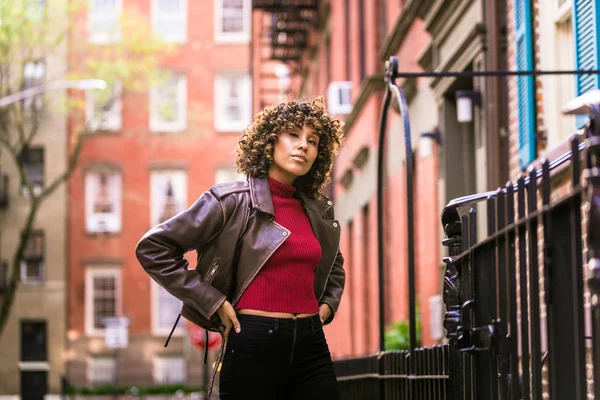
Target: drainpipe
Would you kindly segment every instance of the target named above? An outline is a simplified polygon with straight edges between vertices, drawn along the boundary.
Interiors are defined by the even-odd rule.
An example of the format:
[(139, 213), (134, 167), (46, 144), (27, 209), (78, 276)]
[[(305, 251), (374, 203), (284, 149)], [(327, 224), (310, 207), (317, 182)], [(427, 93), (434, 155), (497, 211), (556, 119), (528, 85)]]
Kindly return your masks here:
[[(502, 187), (509, 177), (508, 164), (508, 145), (507, 136), (501, 133), (507, 131), (507, 89), (505, 77), (497, 76), (486, 80), (486, 108), (488, 140), (487, 146), (488, 170), (487, 178), (489, 188)], [(507, 70), (506, 55), (506, 9), (506, 0), (484, 0), (484, 16), (487, 28), (486, 70), (497, 71)]]

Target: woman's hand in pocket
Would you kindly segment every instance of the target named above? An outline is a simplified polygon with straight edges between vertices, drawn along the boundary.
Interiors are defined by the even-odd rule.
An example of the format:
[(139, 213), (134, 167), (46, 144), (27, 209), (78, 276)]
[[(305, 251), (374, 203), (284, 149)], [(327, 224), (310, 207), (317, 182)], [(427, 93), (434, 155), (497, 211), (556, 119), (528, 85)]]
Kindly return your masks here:
[(237, 333), (241, 333), (241, 327), (235, 311), (233, 307), (229, 301), (225, 301), (218, 310), (217, 312), (221, 320), (225, 326), (224, 337), (226, 341), (228, 337), (231, 329), (233, 327)]
[(331, 309), (329, 305), (325, 303), (324, 303), (320, 305), (320, 307), (319, 314), (322, 325), (330, 317), (331, 313)]

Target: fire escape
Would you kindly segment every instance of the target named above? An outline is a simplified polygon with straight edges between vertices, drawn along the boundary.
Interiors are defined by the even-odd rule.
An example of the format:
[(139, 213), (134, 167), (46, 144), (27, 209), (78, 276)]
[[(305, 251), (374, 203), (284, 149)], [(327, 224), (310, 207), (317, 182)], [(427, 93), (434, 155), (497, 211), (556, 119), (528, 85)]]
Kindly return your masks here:
[(259, 92), (261, 108), (267, 105), (279, 103), (287, 99), (290, 77), (302, 72), (302, 56), (309, 46), (309, 32), (317, 26), (318, 0), (253, 0), (253, 10), (259, 10), (261, 14), (259, 28), (259, 37), (258, 50), (260, 78), (261, 83)]

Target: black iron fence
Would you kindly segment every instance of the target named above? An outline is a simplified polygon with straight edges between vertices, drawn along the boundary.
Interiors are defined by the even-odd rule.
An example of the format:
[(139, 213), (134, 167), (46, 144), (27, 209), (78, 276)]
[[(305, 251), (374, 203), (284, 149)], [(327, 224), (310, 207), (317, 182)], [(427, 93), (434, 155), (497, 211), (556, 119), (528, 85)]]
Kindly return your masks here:
[[(586, 370), (586, 350), (592, 354), (594, 377), (600, 377), (600, 310), (598, 304), (600, 287), (600, 92), (582, 99), (577, 111), (594, 116), (582, 135), (573, 135), (571, 150), (553, 162), (545, 162), (499, 190), (453, 199), (443, 210), (442, 223), (446, 238), (443, 243), (448, 249), (443, 293), (446, 310), (444, 321), (449, 344), (421, 350), (414, 345), (414, 263), (409, 242), (409, 301), (411, 309), (411, 350), (400, 352), (382, 352), (376, 355), (336, 361), (335, 366), (343, 399), (543, 399), (586, 399), (594, 390)], [(381, 120), (381, 137), (391, 96), (397, 97), (404, 120), (405, 135), (411, 136), (403, 93), (394, 83), (397, 63), (392, 59), (385, 65), (388, 89)], [(585, 333), (585, 285), (584, 262), (589, 264), (587, 280), (590, 295), (592, 333)], [(553, 197), (553, 189), (560, 180), (569, 185), (567, 192)], [(407, 189), (409, 207), (413, 203), (410, 180)], [(407, 159), (407, 174), (412, 173), (412, 159)], [(408, 225), (410, 241), (413, 220), (409, 214)], [(383, 249), (380, 241), (380, 268), (383, 258)], [(587, 233), (587, 251), (584, 255), (584, 239)], [(582, 216), (588, 219), (583, 228)]]
[(340, 360), (334, 363), (340, 391), (341, 399), (383, 399), (387, 400), (398, 399), (417, 399), (411, 395), (419, 392), (419, 399), (428, 400), (445, 398), (448, 382), (448, 367), (449, 345), (414, 350), (416, 369), (413, 374), (410, 368), (409, 360), (411, 355), (411, 351), (388, 351), (376, 355)]

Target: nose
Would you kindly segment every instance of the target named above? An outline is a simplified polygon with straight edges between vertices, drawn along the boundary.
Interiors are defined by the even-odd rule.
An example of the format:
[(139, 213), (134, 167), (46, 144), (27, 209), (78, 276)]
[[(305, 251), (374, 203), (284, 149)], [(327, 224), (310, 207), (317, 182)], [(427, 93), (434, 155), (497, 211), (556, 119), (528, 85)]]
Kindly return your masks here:
[(306, 138), (301, 138), (299, 143), (298, 148), (301, 149), (306, 150), (308, 147), (308, 143)]

